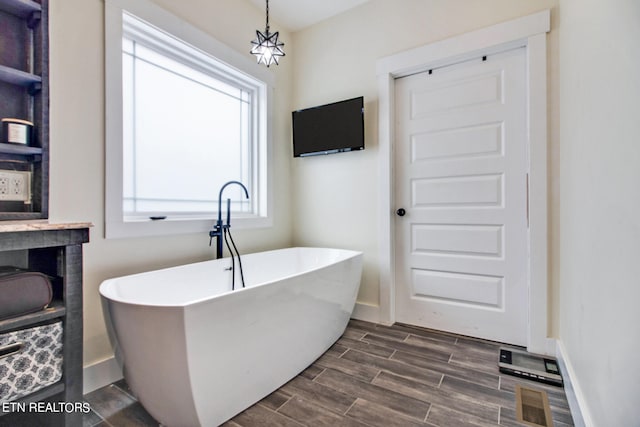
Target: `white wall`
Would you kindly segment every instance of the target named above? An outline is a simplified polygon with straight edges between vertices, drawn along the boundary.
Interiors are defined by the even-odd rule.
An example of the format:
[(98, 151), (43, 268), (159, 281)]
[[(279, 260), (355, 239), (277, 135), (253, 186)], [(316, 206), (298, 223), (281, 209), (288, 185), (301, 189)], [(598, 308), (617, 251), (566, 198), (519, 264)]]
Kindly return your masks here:
[[(558, 0), (376, 0), (293, 35), (281, 31), (287, 53), (280, 66), (272, 68), (277, 77), (275, 108), (275, 227), (236, 234), (243, 252), (296, 244), (351, 247), (365, 251), (365, 271), (359, 301), (376, 305), (378, 301), (377, 98), (375, 62), (380, 57), (552, 7), (552, 30), (548, 37), (549, 67), (550, 296), (552, 335), (559, 337), (575, 374), (588, 417), (596, 425), (635, 425), (638, 417), (630, 418), (633, 408), (640, 400), (640, 375), (635, 355), (640, 349), (638, 336), (640, 289), (640, 200), (637, 188), (640, 177), (639, 78), (640, 3), (635, 0), (615, 0), (615, 4), (593, 0), (563, 0), (558, 14)], [(103, 278), (211, 258), (207, 236), (193, 235), (160, 238), (104, 240), (104, 106), (103, 3), (99, 0), (66, 0), (51, 2), (51, 219), (93, 221), (90, 243), (85, 248), (85, 366), (113, 354), (105, 332), (97, 288)], [(303, 159), (291, 159), (290, 110), (361, 95), (366, 97), (366, 151)], [(263, 11), (238, 0), (154, 0), (161, 5), (243, 53), (256, 30), (264, 24)]]
[[(84, 284), (84, 356), (85, 366), (109, 357), (113, 354), (105, 329), (98, 291), (99, 284), (106, 278), (163, 267), (213, 258), (213, 250), (208, 246), (209, 238), (207, 233), (169, 237), (104, 240), (104, 3), (99, 0), (66, 0), (50, 2), (51, 124), (51, 155), (50, 218), (55, 221), (90, 221), (95, 225), (91, 230), (90, 243), (85, 245)], [(275, 227), (234, 233), (236, 242), (243, 253), (265, 249), (289, 246), (291, 242), (290, 188), (289, 183), (290, 107), (290, 83), (292, 66), (286, 60), (278, 67), (272, 67), (276, 79), (273, 140), (275, 167), (274, 195)], [(264, 26), (264, 13), (247, 2), (234, 0), (153, 0), (158, 4), (240, 52), (248, 52), (256, 29)], [(292, 38), (286, 31), (281, 36), (285, 43)], [(219, 189), (212, 188), (213, 195)]]
[[(365, 151), (292, 160), (292, 180), (294, 187), (294, 243), (302, 245), (335, 245), (364, 251), (364, 273), (358, 301), (376, 306), (379, 302), (378, 235), (379, 218), (378, 181), (377, 100), (376, 61), (380, 58), (409, 49), (553, 7), (558, 3), (554, 0), (428, 0), (374, 0), (295, 34), (294, 77), (293, 108), (301, 108), (361, 95), (365, 96)], [(553, 30), (548, 37), (551, 81), (555, 77), (556, 45), (555, 34)], [(555, 106), (556, 86), (554, 80), (549, 86), (549, 98)], [(557, 132), (550, 112), (550, 141), (554, 139)]]
[(592, 0), (561, 0), (560, 5), (560, 185), (559, 250), (560, 314), (559, 337), (582, 395), (587, 426), (638, 426), (637, 408), (640, 401), (640, 366), (637, 359), (640, 348), (640, 311), (638, 307), (640, 296), (640, 82), (639, 74), (640, 4), (637, 0), (618, 0), (611, 2)]

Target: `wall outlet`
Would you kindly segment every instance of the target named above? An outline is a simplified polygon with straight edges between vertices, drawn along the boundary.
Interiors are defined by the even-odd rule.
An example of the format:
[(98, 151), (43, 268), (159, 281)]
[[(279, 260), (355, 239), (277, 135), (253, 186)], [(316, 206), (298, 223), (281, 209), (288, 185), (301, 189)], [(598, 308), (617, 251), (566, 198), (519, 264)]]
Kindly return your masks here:
[(31, 203), (31, 173), (24, 171), (14, 171), (0, 170), (0, 201), (22, 201), (26, 203)]

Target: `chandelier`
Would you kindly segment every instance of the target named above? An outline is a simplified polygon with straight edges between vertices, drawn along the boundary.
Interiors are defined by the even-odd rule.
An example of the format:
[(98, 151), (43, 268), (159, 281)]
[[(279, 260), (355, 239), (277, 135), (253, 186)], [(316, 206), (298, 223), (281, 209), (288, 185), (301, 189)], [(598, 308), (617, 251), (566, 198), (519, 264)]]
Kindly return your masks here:
[(269, 28), (269, 0), (266, 0), (266, 28), (264, 34), (258, 30), (256, 30), (257, 38), (250, 42), (254, 45), (250, 52), (251, 54), (256, 55), (258, 64), (263, 63), (268, 67), (274, 63), (278, 65), (279, 57), (285, 56), (283, 49), (284, 43), (278, 40), (279, 32), (270, 33)]

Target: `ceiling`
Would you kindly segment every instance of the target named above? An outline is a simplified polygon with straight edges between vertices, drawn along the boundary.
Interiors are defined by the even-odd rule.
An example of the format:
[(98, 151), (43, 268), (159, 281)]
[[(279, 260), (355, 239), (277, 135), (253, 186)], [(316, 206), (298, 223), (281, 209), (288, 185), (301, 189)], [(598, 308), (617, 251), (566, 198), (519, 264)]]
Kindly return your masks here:
[[(369, 0), (269, 0), (269, 15), (270, 21), (274, 21), (283, 26), (290, 31), (297, 31), (364, 3)], [(249, 0), (263, 11), (266, 7), (266, 0)], [(273, 28), (274, 32), (279, 29)]]

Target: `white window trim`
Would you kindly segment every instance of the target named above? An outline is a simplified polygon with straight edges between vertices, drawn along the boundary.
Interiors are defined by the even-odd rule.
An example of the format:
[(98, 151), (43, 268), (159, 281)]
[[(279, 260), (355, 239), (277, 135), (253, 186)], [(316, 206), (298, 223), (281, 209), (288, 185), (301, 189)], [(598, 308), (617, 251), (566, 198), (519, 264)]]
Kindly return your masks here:
[[(267, 114), (259, 117), (260, 123), (256, 142), (259, 146), (253, 184), (261, 196), (255, 202), (258, 215), (234, 214), (233, 225), (235, 229), (266, 227), (272, 226), (273, 198), (271, 133), (272, 97), (275, 79), (271, 72), (255, 63), (251, 58), (238, 52), (147, 0), (105, 0), (105, 131), (106, 141), (105, 158), (105, 238), (137, 237), (206, 232), (211, 229), (217, 216), (217, 211), (202, 217), (181, 217), (155, 221), (150, 219), (126, 221), (123, 216), (123, 169), (122, 68), (122, 14), (127, 12), (216, 58), (230, 67), (265, 83), (259, 94), (259, 107)], [(211, 188), (212, 197), (216, 197), (220, 188)]]

